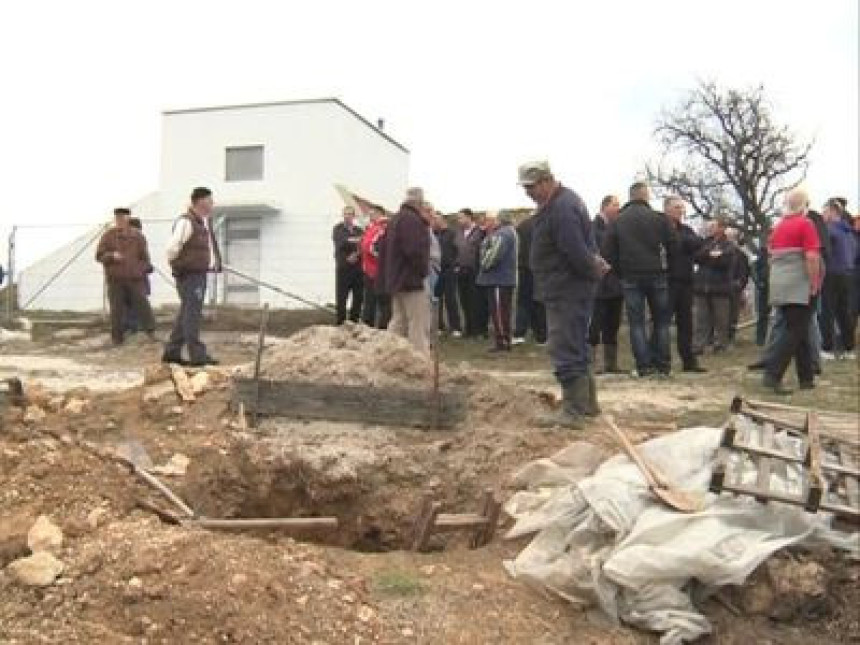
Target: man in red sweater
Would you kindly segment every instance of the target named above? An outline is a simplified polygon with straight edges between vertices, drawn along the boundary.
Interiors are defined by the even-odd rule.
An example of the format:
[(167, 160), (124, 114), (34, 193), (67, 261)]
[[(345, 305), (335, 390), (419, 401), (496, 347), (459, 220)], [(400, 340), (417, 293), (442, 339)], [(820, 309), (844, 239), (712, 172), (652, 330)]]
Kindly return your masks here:
[(775, 350), (775, 357), (766, 367), (763, 382), (764, 386), (782, 394), (791, 393), (781, 383), (790, 362), (794, 359), (800, 389), (814, 388), (814, 375), (811, 351), (808, 340), (808, 331), (812, 310), (810, 302), (820, 289), (822, 276), (819, 238), (814, 225), (806, 216), (809, 202), (808, 194), (800, 188), (789, 192), (786, 202), (786, 214), (773, 230), (769, 243), (770, 269), (769, 292), (770, 306), (779, 307), (787, 323), (787, 332), (780, 340)]
[(362, 320), (366, 325), (380, 329), (385, 329), (391, 317), (391, 298), (384, 293), (379, 282), (379, 248), (388, 224), (388, 218), (384, 209), (379, 206), (372, 206), (369, 213), (370, 223), (363, 234), (360, 244), (360, 250), (362, 269), (364, 276), (364, 307), (362, 315)]

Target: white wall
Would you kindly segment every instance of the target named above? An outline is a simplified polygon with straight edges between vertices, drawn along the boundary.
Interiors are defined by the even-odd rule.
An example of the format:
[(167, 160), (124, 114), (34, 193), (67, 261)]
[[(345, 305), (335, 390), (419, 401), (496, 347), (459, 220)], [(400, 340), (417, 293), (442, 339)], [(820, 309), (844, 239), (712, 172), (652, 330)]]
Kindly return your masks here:
[[(339, 182), (359, 194), (393, 209), (400, 201), (408, 181), (408, 155), (334, 101), (165, 114), (163, 127), (162, 206), (177, 215), (185, 208), (192, 187), (202, 185), (213, 189), (216, 207), (263, 203), (281, 210), (280, 216), (263, 219), (261, 279), (313, 301), (324, 303), (334, 301), (334, 274), (331, 229), (338, 220), (344, 204), (333, 186)], [(264, 177), (263, 181), (225, 182), (225, 149), (229, 146), (264, 145)], [(296, 306), (292, 302), (264, 289), (260, 300), (276, 306)]]
[[(132, 207), (134, 215), (142, 218), (154, 266), (161, 271), (151, 276), (153, 306), (177, 302), (166, 260), (165, 251), (173, 220), (187, 208), (190, 192), (196, 185), (212, 188), (217, 208), (262, 203), (280, 210), (280, 214), (263, 218), (260, 278), (317, 303), (334, 302), (334, 268), (331, 229), (339, 220), (344, 203), (333, 186), (339, 183), (366, 198), (395, 209), (408, 185), (408, 154), (334, 101), (317, 102), (164, 114), (160, 192), (148, 196)], [(46, 291), (31, 304), (31, 308), (82, 311), (103, 309), (103, 273), (94, 259), (96, 239)], [(41, 285), (94, 235), (95, 229), (20, 273), (19, 305), (25, 304)], [(264, 145), (264, 177), (263, 181), (225, 182), (225, 149), (231, 146)], [(264, 289), (260, 299), (277, 307), (303, 306)]]

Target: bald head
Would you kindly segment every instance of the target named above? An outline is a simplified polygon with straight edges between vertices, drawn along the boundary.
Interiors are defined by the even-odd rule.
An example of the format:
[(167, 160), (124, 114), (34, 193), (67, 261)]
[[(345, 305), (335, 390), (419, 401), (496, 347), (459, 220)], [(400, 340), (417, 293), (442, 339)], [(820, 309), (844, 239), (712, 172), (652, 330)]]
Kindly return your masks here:
[(807, 212), (809, 205), (809, 196), (806, 190), (802, 188), (795, 188), (789, 192), (786, 198), (786, 208), (789, 213), (803, 213)]

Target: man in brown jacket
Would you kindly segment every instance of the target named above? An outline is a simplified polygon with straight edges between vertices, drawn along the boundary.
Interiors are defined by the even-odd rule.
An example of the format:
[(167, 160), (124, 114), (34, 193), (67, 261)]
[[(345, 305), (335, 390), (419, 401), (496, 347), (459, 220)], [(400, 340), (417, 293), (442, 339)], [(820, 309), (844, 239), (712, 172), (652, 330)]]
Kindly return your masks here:
[(126, 310), (129, 305), (134, 311), (142, 329), (150, 339), (154, 339), (155, 322), (146, 292), (146, 278), (151, 268), (150, 258), (146, 240), (142, 233), (130, 225), (130, 211), (126, 208), (116, 208), (114, 212), (115, 224), (102, 235), (96, 251), (96, 260), (104, 266), (111, 317), (111, 337), (114, 345), (121, 345), (124, 340), (124, 325), (126, 318)]

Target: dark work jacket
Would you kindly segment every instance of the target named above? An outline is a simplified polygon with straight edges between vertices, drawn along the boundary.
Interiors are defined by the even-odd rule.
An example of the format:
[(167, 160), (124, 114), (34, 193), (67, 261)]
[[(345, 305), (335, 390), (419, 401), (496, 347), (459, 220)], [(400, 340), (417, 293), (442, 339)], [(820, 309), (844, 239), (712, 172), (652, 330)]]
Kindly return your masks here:
[(534, 275), (535, 297), (538, 301), (547, 302), (568, 298), (577, 299), (594, 298), (598, 281), (597, 262), (598, 251), (587, 209), (583, 201), (574, 191), (560, 186), (547, 203), (538, 209), (534, 217), (530, 256), (530, 265)]
[(518, 239), (518, 272), (530, 272), (530, 257), (534, 220), (534, 216), (532, 215), (520, 223), (516, 228)]
[(428, 227), (416, 208), (405, 202), (389, 222), (383, 242), (380, 255), (380, 267), (381, 285), (384, 292), (391, 295), (403, 292), (416, 291), (424, 289), (424, 279), (429, 271), (430, 238), (428, 234)]
[(456, 233), (455, 243), (457, 247), (457, 252), (456, 267), (460, 272), (477, 274), (479, 267), (479, 261), (480, 247), (485, 235), (484, 231), (480, 227), (476, 225), (471, 230), (467, 236), (464, 229), (458, 229)]
[(455, 231), (449, 228), (445, 228), (434, 232), (439, 243), (441, 251), (441, 272), (452, 272), (456, 266), (457, 256), (456, 235)]
[[(106, 277), (113, 279), (134, 281), (143, 280), (152, 269), (146, 240), (141, 232), (134, 228), (121, 229), (115, 226), (107, 230), (102, 236), (97, 247), (96, 260), (104, 265)], [(122, 258), (118, 261), (111, 256), (115, 252), (121, 253)]]
[(732, 270), (732, 281), (733, 287), (736, 293), (742, 292), (746, 287), (749, 281), (751, 273), (751, 269), (749, 257), (739, 245), (735, 243), (731, 243), (734, 255)]
[(332, 236), (334, 247), (334, 255), (337, 269), (341, 270), (352, 269), (360, 272), (361, 266), (360, 260), (352, 264), (347, 261), (348, 256), (354, 253), (358, 252), (361, 237), (363, 233), (363, 229), (355, 224), (350, 230), (343, 221), (333, 227)]
[(635, 200), (626, 204), (608, 232), (606, 239), (606, 251), (608, 260), (621, 279), (649, 276), (665, 276), (675, 253), (675, 237), (666, 216), (653, 210), (646, 201)]
[(817, 211), (809, 210), (807, 216), (813, 223), (816, 229), (820, 245), (820, 253), (822, 261), (826, 267), (831, 261), (831, 243), (828, 233), (827, 226), (822, 217)]
[(675, 231), (677, 242), (674, 253), (669, 264), (669, 275), (670, 281), (687, 285), (692, 285), (694, 276), (694, 257), (704, 244), (704, 240), (696, 234), (690, 226), (682, 223), (676, 226), (672, 224)]
[[(600, 280), (596, 297), (599, 299), (611, 299), (623, 297), (623, 290), (619, 279), (615, 271), (613, 269)], [(596, 243), (604, 258), (608, 260), (603, 252), (604, 245), (608, 229), (611, 225), (599, 214), (594, 220), (594, 232)]]
[[(703, 245), (695, 255), (695, 260), (698, 266), (695, 276), (694, 285), (694, 293), (701, 295), (728, 295), (732, 292), (733, 284), (733, 271), (736, 261), (735, 253), (733, 249), (734, 245), (725, 238), (718, 240), (712, 237), (705, 240)], [(711, 258), (710, 252), (715, 250), (720, 251), (720, 256)]]

